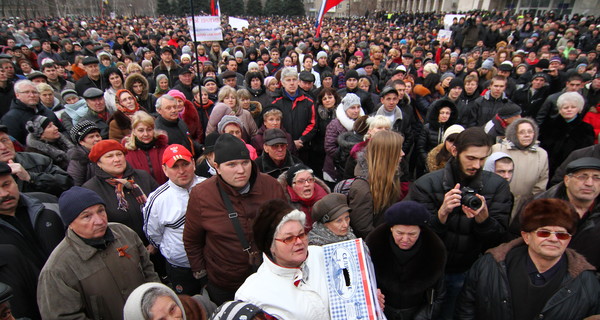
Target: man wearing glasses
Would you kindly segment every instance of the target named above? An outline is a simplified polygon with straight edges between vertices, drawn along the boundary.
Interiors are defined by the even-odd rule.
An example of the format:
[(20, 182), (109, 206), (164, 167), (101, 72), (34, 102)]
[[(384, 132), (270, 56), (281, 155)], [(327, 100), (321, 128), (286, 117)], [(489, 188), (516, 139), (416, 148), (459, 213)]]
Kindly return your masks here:
[[(600, 239), (600, 193), (600, 159), (593, 157), (583, 157), (572, 161), (567, 165), (563, 181), (544, 192), (538, 195), (533, 199), (542, 199), (551, 198), (564, 200), (570, 203), (578, 213), (580, 220), (577, 233), (573, 234), (573, 238), (568, 247), (574, 249), (579, 253), (583, 255), (588, 261), (598, 269), (600, 269), (600, 251), (591, 243), (597, 243)], [(516, 230), (519, 230), (517, 223), (518, 223), (518, 217), (513, 220), (510, 230), (516, 237)]]
[(600, 286), (595, 275), (595, 268), (581, 255), (572, 249), (567, 249), (573, 234), (581, 227), (579, 215), (573, 206), (564, 200), (554, 199), (537, 199), (527, 205), (521, 214), (521, 237), (490, 250), (473, 265), (468, 274), (456, 308), (455, 319), (583, 319), (600, 313)]

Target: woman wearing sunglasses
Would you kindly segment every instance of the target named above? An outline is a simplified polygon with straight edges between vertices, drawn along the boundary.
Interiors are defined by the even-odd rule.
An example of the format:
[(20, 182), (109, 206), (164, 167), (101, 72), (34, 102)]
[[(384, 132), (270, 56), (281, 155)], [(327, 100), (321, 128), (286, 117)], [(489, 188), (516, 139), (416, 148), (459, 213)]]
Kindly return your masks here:
[(251, 303), (261, 308), (267, 313), (278, 319), (329, 319), (329, 306), (328, 291), (323, 251), (321, 247), (308, 245), (308, 237), (305, 231), (306, 216), (303, 212), (292, 208), (288, 203), (282, 200), (271, 200), (259, 208), (257, 216), (253, 226), (254, 239), (258, 249), (263, 252), (263, 262), (256, 273), (250, 276), (238, 290), (235, 295), (235, 299)]

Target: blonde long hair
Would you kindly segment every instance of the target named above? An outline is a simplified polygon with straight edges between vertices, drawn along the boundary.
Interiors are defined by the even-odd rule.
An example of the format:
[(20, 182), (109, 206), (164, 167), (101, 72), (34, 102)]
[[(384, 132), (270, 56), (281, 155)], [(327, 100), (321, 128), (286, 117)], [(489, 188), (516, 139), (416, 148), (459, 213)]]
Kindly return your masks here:
[(369, 185), (373, 201), (373, 207), (375, 214), (381, 213), (389, 206), (398, 201), (400, 194), (400, 182), (399, 161), (402, 155), (402, 147), (404, 139), (401, 134), (391, 131), (379, 131), (371, 139), (368, 144), (366, 153), (367, 165), (369, 176)]

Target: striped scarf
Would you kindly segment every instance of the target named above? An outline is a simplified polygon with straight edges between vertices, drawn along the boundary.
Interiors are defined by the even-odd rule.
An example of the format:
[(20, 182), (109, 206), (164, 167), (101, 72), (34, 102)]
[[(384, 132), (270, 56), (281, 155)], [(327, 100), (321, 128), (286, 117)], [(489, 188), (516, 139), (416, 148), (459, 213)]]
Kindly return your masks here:
[(134, 181), (133, 176), (126, 179), (109, 178), (104, 181), (115, 187), (115, 192), (118, 204), (117, 210), (126, 211), (128, 210), (129, 204), (125, 196), (124, 192), (124, 188), (129, 189), (136, 199), (138, 204), (142, 205), (146, 203), (147, 198), (142, 189)]

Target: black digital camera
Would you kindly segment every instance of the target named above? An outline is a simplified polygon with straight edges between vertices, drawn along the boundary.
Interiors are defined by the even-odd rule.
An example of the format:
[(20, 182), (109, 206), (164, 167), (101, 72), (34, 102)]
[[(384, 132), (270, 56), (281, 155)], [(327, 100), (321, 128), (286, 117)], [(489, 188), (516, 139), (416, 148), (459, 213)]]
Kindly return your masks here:
[(482, 201), (476, 195), (476, 191), (468, 187), (464, 187), (460, 189), (461, 191), (461, 204), (466, 206), (474, 210), (475, 210), (479, 209), (482, 205)]

